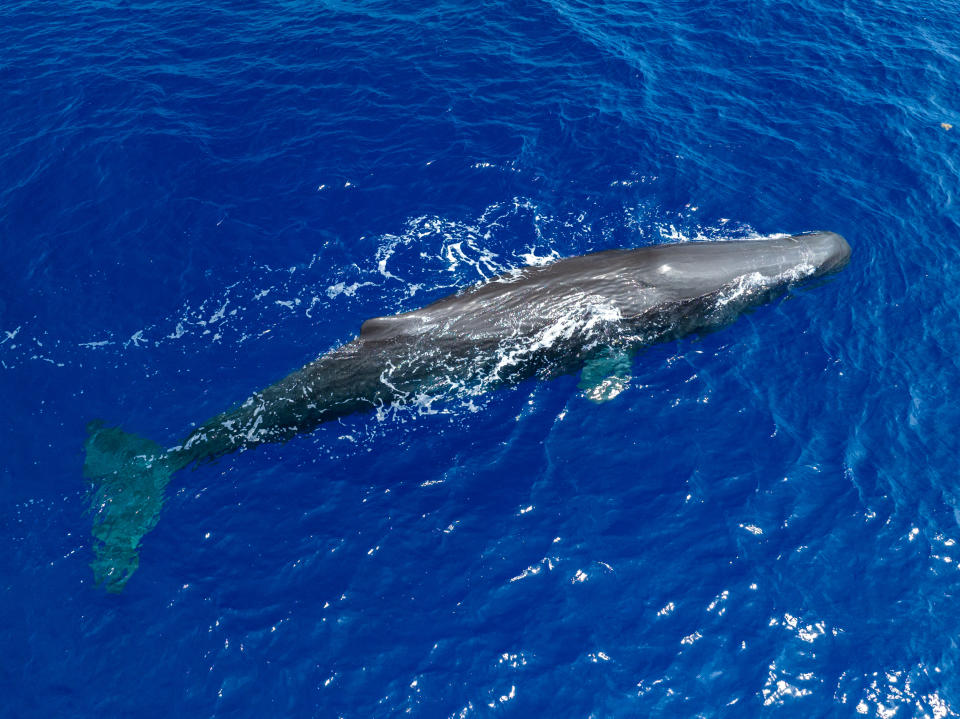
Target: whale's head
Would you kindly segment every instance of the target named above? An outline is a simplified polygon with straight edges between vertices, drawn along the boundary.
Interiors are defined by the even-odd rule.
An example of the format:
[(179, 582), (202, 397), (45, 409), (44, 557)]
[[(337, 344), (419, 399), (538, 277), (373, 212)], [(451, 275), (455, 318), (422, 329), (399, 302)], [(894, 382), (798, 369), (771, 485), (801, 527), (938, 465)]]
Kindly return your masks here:
[(837, 272), (849, 262), (851, 249), (842, 235), (831, 232), (814, 232), (806, 234), (763, 239), (710, 242), (687, 242), (652, 246), (633, 251), (629, 263), (631, 279), (640, 292), (631, 297), (624, 293), (618, 297), (622, 316), (640, 319), (642, 328), (650, 327), (649, 317), (654, 317), (656, 330), (650, 341), (660, 341), (692, 332), (716, 328), (729, 324), (742, 312), (771, 300), (794, 286)]
[(787, 238), (798, 245), (801, 253), (805, 257), (802, 261), (808, 262), (814, 269), (813, 276), (821, 276), (838, 271), (848, 265), (851, 254), (851, 249), (845, 238), (835, 232), (814, 232)]
[(795, 236), (764, 239), (715, 242), (691, 242), (650, 247), (638, 255), (636, 268), (643, 282), (654, 289), (660, 299), (685, 300), (725, 293), (760, 293), (779, 290), (810, 279), (824, 276), (842, 269), (849, 261), (851, 249), (842, 235), (831, 232), (814, 232)]

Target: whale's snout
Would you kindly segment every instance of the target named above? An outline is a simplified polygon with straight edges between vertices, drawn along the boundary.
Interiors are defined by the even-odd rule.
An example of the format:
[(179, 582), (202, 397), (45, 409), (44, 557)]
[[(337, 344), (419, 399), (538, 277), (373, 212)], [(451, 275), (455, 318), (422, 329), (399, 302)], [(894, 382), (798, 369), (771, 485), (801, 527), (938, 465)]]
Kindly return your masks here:
[(795, 238), (803, 242), (810, 255), (810, 259), (816, 268), (816, 275), (827, 274), (841, 269), (848, 264), (851, 253), (851, 249), (845, 238), (835, 232), (817, 232), (799, 236)]

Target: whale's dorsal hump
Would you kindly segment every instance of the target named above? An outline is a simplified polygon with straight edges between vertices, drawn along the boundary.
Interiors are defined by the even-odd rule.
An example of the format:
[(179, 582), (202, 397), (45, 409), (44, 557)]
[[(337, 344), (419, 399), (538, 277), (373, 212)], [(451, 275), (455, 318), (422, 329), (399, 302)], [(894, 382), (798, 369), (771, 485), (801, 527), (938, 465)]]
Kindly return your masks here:
[(364, 321), (361, 327), (360, 338), (369, 341), (383, 341), (402, 336), (416, 335), (423, 325), (423, 320), (414, 313), (396, 315), (376, 317)]

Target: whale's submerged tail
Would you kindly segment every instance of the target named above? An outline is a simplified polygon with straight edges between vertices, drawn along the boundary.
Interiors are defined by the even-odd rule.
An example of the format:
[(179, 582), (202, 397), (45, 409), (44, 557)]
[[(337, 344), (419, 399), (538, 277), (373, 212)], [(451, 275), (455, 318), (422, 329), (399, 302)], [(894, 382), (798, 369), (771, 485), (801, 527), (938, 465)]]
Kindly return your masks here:
[(94, 559), (91, 564), (96, 583), (111, 592), (120, 592), (139, 564), (140, 539), (156, 526), (164, 499), (165, 488), (175, 467), (171, 465), (167, 453), (159, 444), (114, 427), (107, 427), (99, 419), (88, 425), (88, 438), (85, 445), (84, 475), (90, 481), (91, 510), (93, 514)]

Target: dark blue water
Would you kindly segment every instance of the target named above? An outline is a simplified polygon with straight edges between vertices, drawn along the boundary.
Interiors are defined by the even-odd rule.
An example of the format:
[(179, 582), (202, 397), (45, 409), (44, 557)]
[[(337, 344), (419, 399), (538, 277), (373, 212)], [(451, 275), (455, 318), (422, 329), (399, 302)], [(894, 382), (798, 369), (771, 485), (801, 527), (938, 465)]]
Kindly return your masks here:
[[(379, 3), (6, 3), (0, 11), (0, 384), (7, 426), (1, 435), (0, 714), (7, 716), (269, 717), (680, 716), (955, 716), (960, 703), (960, 511), (957, 464), (960, 247), (959, 189), (960, 29), (954, 5), (935, 2), (573, 2), (410, 5)], [(303, 436), (173, 475), (160, 523), (142, 542), (141, 566), (120, 595), (93, 584), (90, 501), (82, 474), (85, 424), (97, 416), (170, 446), (207, 418), (355, 335), (363, 318), (415, 308), (494, 273), (545, 258), (683, 239), (724, 239), (817, 229), (841, 231), (853, 247), (853, 263), (833, 281), (745, 316), (725, 331), (655, 347), (635, 358), (631, 388), (605, 405), (586, 401), (573, 376), (491, 393), (468, 405), (449, 403), (350, 418)]]

